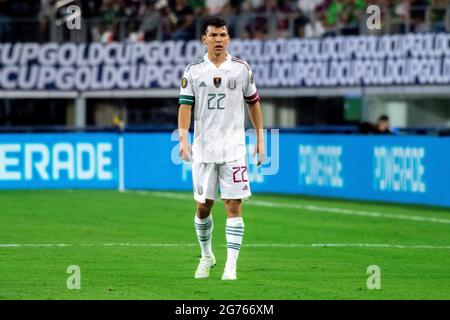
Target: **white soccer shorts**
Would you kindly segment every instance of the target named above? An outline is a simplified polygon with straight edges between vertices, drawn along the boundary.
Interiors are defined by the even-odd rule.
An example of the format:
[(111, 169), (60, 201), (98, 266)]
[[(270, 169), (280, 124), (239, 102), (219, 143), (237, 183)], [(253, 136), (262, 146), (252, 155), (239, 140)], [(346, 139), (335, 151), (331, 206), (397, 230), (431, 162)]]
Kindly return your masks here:
[(195, 200), (201, 203), (205, 203), (206, 199), (215, 200), (218, 188), (220, 187), (220, 195), (222, 199), (241, 199), (245, 200), (251, 196), (250, 186), (248, 181), (247, 164), (245, 158), (231, 162), (219, 163), (205, 163), (194, 161), (192, 164), (192, 171), (194, 195)]

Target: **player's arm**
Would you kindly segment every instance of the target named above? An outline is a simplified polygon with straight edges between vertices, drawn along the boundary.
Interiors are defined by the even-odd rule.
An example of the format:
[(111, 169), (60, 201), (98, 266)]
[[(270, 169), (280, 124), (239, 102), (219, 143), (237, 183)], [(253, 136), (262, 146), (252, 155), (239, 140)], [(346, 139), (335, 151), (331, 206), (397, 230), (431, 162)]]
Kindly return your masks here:
[(265, 161), (265, 149), (263, 129), (263, 119), (261, 107), (260, 103), (261, 102), (257, 101), (253, 103), (248, 103), (249, 109), (249, 116), (256, 133), (257, 143), (256, 143), (253, 155), (254, 156), (258, 153), (258, 166)]
[(244, 73), (244, 81), (245, 85), (243, 86), (244, 100), (249, 106), (249, 116), (256, 133), (257, 143), (256, 143), (253, 155), (254, 156), (258, 155), (258, 161), (257, 166), (261, 165), (265, 160), (265, 149), (263, 129), (263, 119), (261, 107), (260, 102), (260, 97), (257, 90), (256, 86), (253, 80), (253, 76), (252, 71), (248, 68), (248, 72)]
[(180, 146), (180, 156), (184, 161), (189, 161), (192, 154), (191, 148), (189, 142), (189, 130), (191, 119), (191, 105), (185, 104), (180, 104), (179, 108), (178, 119), (179, 144)]
[(179, 134), (180, 156), (183, 160), (188, 161), (191, 159), (192, 151), (189, 142), (189, 130), (191, 119), (191, 109), (195, 102), (195, 94), (193, 89), (192, 80), (188, 67), (186, 71), (183, 76), (181, 83), (179, 100), (178, 129)]

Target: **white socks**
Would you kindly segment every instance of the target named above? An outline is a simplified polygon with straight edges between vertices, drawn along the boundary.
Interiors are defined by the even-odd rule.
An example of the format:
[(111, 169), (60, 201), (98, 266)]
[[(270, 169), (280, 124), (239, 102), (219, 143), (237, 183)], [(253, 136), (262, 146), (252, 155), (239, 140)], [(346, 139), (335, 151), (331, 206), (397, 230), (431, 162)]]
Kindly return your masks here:
[[(237, 260), (242, 243), (244, 232), (244, 223), (242, 217), (238, 217), (234, 218), (227, 218), (226, 223), (227, 258), (226, 265), (228, 267), (236, 267)], [(201, 219), (195, 216), (195, 226), (198, 239), (201, 249), (202, 257), (208, 257), (212, 256), (212, 251), (211, 246), (212, 240), (213, 224), (212, 213), (207, 218)]]
[(212, 213), (209, 216), (203, 219), (198, 218), (196, 214), (195, 219), (195, 226), (197, 235), (201, 249), (202, 257), (206, 257), (206, 256), (210, 257), (212, 255), (211, 244), (212, 234), (213, 228), (213, 224)]
[(234, 218), (228, 218), (226, 222), (226, 230), (227, 252), (227, 258), (226, 267), (236, 267), (236, 263), (238, 258), (239, 252), (241, 246), (244, 233), (244, 223), (242, 217), (238, 217)]

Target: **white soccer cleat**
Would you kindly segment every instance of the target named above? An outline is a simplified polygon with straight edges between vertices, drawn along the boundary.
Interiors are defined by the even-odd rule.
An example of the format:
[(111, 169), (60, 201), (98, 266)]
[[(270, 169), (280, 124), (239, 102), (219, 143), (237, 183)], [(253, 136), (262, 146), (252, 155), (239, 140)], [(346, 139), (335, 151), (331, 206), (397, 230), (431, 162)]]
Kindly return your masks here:
[(211, 256), (207, 257), (202, 257), (195, 273), (195, 278), (199, 279), (203, 278), (207, 278), (209, 277), (210, 269), (214, 267), (216, 264), (216, 260), (214, 255), (212, 254)]
[(229, 266), (225, 266), (224, 272), (222, 276), (222, 280), (236, 280), (237, 278), (236, 273), (236, 269), (235, 265), (234, 267)]

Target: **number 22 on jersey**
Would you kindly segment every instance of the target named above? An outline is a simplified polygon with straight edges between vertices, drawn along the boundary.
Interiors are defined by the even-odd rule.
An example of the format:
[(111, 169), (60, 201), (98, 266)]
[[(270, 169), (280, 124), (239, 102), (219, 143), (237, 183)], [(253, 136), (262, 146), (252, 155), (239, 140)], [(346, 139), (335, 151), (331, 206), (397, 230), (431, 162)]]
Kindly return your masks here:
[(223, 110), (226, 108), (223, 106), (221, 106), (221, 101), (225, 98), (226, 94), (208, 94), (208, 108), (209, 110), (213, 110), (217, 109), (219, 110)]

